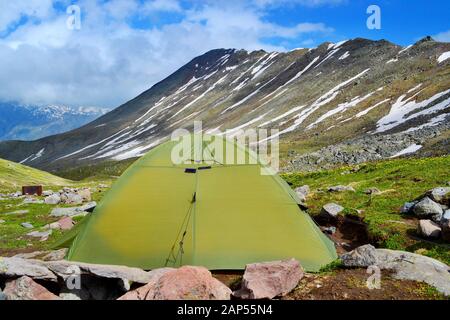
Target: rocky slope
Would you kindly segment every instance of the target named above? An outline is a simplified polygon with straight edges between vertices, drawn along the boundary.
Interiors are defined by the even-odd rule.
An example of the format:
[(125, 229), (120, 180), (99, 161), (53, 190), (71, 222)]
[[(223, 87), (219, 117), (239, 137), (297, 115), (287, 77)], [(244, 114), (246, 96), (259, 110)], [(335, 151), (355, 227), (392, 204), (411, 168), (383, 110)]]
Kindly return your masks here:
[(43, 106), (36, 106), (24, 105), (13, 103), (0, 102), (0, 140), (10, 140), (14, 139), (27, 140), (35, 140), (43, 137), (60, 133), (77, 128), (92, 121), (106, 113), (107, 109), (88, 107), (73, 107), (53, 105)]
[[(352, 149), (358, 154), (370, 146), (375, 148), (375, 154), (362, 157), (366, 159), (377, 158), (444, 148), (448, 145), (448, 113), (450, 109), (450, 43), (441, 43), (425, 38), (412, 46), (404, 48), (384, 40), (376, 41), (357, 39), (335, 44), (325, 43), (315, 49), (300, 49), (284, 53), (227, 49), (213, 50), (192, 60), (177, 71), (142, 94), (96, 120), (76, 130), (30, 142), (10, 141), (0, 143), (0, 156), (32, 166), (53, 170), (111, 160), (120, 160), (140, 156), (165, 139), (177, 128), (192, 128), (193, 120), (202, 120), (205, 132), (230, 129), (236, 134), (239, 129), (258, 128), (275, 128), (280, 130), (281, 152), (285, 164), (298, 162), (297, 169), (310, 160), (302, 163), (304, 155), (324, 148)], [(397, 143), (394, 133), (402, 136), (402, 143)], [(381, 141), (377, 148), (373, 141)], [(430, 127), (434, 133), (429, 135)]]

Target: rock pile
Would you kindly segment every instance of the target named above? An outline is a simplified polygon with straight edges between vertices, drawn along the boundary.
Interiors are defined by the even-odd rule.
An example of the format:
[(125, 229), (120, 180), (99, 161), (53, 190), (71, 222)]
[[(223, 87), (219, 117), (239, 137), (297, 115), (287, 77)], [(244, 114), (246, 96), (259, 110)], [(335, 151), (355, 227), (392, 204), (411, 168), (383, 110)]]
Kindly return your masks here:
[(426, 238), (435, 239), (441, 238), (446, 241), (450, 242), (450, 187), (437, 187), (429, 191), (414, 201), (405, 203), (401, 209), (401, 213), (414, 215), (420, 220), (418, 226), (418, 233)]
[[(34, 259), (41, 256), (47, 257), (51, 255), (61, 257), (61, 251), (57, 251), (50, 253), (40, 252), (7, 258), (0, 258), (0, 288), (5, 288), (2, 294), (0, 290), (0, 299), (14, 300), (18, 299), (33, 300), (101, 300), (108, 299), (131, 300), (158, 300), (175, 299), (230, 300), (232, 293), (231, 289), (215, 278), (206, 268), (197, 266), (185, 266), (178, 268), (163, 268), (149, 271), (123, 266), (103, 265), (63, 261), (65, 260), (47, 261)], [(304, 274), (298, 261), (292, 260), (258, 263), (248, 265), (244, 275), (244, 279), (241, 289), (233, 294), (237, 297), (257, 299), (268, 298), (285, 295), (295, 288)], [(26, 259), (21, 257), (29, 257), (33, 259)]]

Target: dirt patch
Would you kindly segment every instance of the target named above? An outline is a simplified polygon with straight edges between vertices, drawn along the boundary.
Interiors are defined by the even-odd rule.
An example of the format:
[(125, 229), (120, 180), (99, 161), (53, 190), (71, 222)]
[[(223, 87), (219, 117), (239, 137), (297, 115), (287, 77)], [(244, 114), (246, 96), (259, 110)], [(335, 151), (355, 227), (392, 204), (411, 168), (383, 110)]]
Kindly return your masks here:
[(328, 235), (331, 240), (336, 244), (336, 250), (339, 255), (350, 251), (362, 245), (368, 244), (370, 243), (367, 231), (367, 225), (358, 217), (348, 216), (344, 217), (340, 215), (338, 219), (335, 223), (321, 223), (321, 229), (323, 230), (328, 227), (332, 226), (336, 226), (336, 231), (333, 235)]
[(350, 269), (346, 270), (338, 270), (330, 274), (320, 275), (307, 274), (300, 282), (297, 288), (293, 292), (282, 298), (288, 300), (421, 300), (440, 299), (444, 298), (431, 287), (424, 283), (406, 280), (397, 280), (392, 278), (386, 271), (382, 271), (380, 285), (380, 289), (369, 289), (366, 284), (368, 278), (371, 274), (367, 274), (365, 269)]

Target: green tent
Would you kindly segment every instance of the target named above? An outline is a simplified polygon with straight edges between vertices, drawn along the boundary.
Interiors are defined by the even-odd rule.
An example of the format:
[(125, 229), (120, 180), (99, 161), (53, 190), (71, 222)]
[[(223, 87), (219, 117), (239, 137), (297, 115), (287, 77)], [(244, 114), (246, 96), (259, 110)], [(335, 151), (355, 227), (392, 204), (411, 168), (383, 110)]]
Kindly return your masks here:
[[(270, 173), (271, 169), (258, 162), (255, 153), (233, 141), (209, 135), (210, 142), (194, 143), (194, 135), (189, 135), (191, 154), (184, 153), (185, 164), (174, 164), (172, 155), (180, 144), (175, 141), (168, 141), (153, 149), (127, 169), (106, 194), (95, 210), (78, 229), (61, 242), (67, 245), (69, 240), (73, 240), (68, 255), (69, 260), (93, 263), (124, 265), (150, 269), (167, 266), (200, 265), (213, 270), (242, 269), (249, 263), (290, 258), (297, 258), (306, 270), (314, 271), (338, 258), (333, 244), (319, 229), (310, 217), (299, 208), (300, 201), (295, 193), (279, 176)], [(238, 154), (245, 156), (245, 160), (237, 163)], [(222, 157), (220, 150), (227, 150), (227, 157)], [(198, 145), (202, 152), (195, 152)], [(229, 157), (230, 151), (235, 154)]]

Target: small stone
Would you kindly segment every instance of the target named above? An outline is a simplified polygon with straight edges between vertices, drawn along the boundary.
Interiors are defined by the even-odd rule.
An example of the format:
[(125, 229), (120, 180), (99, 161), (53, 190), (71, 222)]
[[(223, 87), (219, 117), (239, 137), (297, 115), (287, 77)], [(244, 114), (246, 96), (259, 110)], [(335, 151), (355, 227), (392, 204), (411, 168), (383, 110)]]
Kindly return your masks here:
[(308, 185), (304, 185), (304, 186), (299, 187), (294, 190), (302, 201), (306, 201), (306, 198), (309, 193), (310, 193), (310, 189)]
[(64, 217), (57, 222), (60, 227), (61, 230), (68, 230), (72, 229), (75, 224), (75, 223), (71, 217)]
[(375, 187), (371, 187), (373, 188), (369, 188), (364, 191), (365, 194), (372, 195), (379, 195), (383, 193), (377, 188)]
[(420, 220), (418, 230), (421, 235), (427, 238), (432, 238), (436, 239), (440, 237), (441, 233), (441, 229), (439, 225), (434, 222), (430, 220)]
[(335, 203), (328, 203), (323, 206), (321, 211), (320, 216), (327, 219), (333, 219), (337, 218), (338, 214), (342, 212), (344, 209), (343, 207)]
[(0, 219), (0, 224), (7, 222), (6, 221), (2, 219)]
[(337, 230), (336, 227), (332, 226), (331, 227), (327, 227), (323, 229), (324, 232), (328, 234), (333, 235), (336, 231)]
[(44, 200), (44, 202), (47, 204), (51, 204), (55, 205), (60, 203), (61, 202), (61, 198), (59, 194), (54, 194), (47, 196)]
[(400, 210), (401, 213), (404, 214), (410, 213), (417, 202), (406, 202), (402, 207)]
[(31, 223), (27, 222), (23, 222), (25, 223), (21, 223), (21, 226), (25, 228), (30, 229), (34, 228), (34, 227)]
[(51, 190), (46, 190), (42, 192), (42, 196), (46, 197), (54, 194), (55, 193)]
[(92, 201), (91, 200), (91, 193), (89, 189), (87, 188), (83, 188), (85, 189), (82, 189), (77, 192), (79, 196), (81, 196), (84, 202)]
[(348, 191), (355, 192), (355, 189), (353, 187), (349, 186), (337, 185), (338, 186), (333, 186), (328, 188), (328, 191), (331, 192), (343, 192)]
[(46, 230), (48, 231), (44, 231), (38, 232), (40, 231), (35, 231), (28, 233), (27, 232), (27, 236), (38, 238), (41, 238), (41, 240), (47, 238), (52, 234), (52, 230)]

